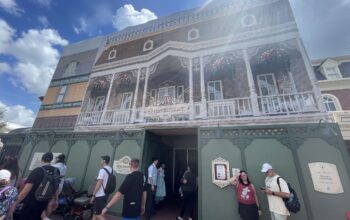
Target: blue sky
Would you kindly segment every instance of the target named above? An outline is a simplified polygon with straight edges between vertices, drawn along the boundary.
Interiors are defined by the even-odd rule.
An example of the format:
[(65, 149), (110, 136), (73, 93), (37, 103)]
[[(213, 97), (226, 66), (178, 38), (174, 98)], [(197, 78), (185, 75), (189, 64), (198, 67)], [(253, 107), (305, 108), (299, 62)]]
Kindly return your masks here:
[[(6, 121), (30, 127), (40, 106), (39, 96), (44, 95), (58, 61), (62, 48), (66, 45), (99, 35), (105, 35), (119, 30), (129, 25), (135, 25), (141, 23), (176, 12), (200, 6), (207, 0), (81, 0), (0, 0), (0, 106), (6, 108)], [(350, 0), (290, 0), (303, 39), (311, 58), (320, 58), (350, 54)]]

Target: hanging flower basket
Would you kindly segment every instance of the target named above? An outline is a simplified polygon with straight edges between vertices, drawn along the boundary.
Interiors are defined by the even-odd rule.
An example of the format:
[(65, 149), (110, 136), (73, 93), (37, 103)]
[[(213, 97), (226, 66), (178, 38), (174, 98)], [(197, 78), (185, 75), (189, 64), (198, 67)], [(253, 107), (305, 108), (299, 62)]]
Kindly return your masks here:
[(122, 74), (118, 75), (116, 82), (117, 82), (117, 85), (127, 85), (131, 84), (131, 74), (127, 73), (120, 73)]
[(272, 48), (262, 53), (259, 57), (259, 64), (260, 64), (266, 67), (264, 68), (271, 69), (277, 71), (284, 71), (289, 69), (290, 63), (289, 57), (286, 51), (282, 48)]
[(218, 58), (210, 65), (214, 73), (220, 72), (229, 68), (231, 68), (233, 69), (234, 62), (232, 57), (227, 57), (223, 56)]

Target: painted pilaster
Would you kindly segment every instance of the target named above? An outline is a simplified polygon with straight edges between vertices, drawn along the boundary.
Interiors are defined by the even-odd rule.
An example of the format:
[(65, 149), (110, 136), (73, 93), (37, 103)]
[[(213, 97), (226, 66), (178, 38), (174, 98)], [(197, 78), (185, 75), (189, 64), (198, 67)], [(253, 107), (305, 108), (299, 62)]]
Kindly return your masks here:
[(193, 93), (193, 62), (192, 58), (189, 58), (189, 63), (188, 67), (189, 73), (189, 106), (190, 114), (189, 119), (192, 120), (194, 119), (194, 110)]
[(116, 74), (112, 74), (112, 77), (111, 78), (109, 87), (106, 99), (104, 105), (103, 111), (100, 119), (100, 124), (104, 124), (105, 120), (104, 120), (108, 105), (109, 101), (112, 88), (115, 75)]
[(200, 59), (200, 77), (201, 95), (201, 114), (202, 118), (207, 118), (207, 107), (206, 102), (207, 104), (206, 95), (205, 87), (204, 74), (204, 67), (203, 56), (201, 56)]
[(135, 122), (136, 112), (137, 111), (136, 107), (138, 95), (139, 85), (141, 70), (141, 69), (140, 67), (137, 71), (137, 79), (136, 86), (134, 94), (133, 105), (132, 111), (131, 118), (130, 122), (133, 123)]
[(321, 92), (319, 88), (319, 85), (313, 70), (312, 66), (308, 57), (306, 53), (306, 51), (300, 38), (297, 38), (297, 43), (305, 65), (307, 73), (311, 82), (312, 86), (313, 93), (315, 94), (316, 102), (317, 105), (319, 110), (322, 112), (326, 112), (325, 106), (324, 106), (323, 102), (323, 98)]
[(142, 104), (141, 117), (142, 122), (144, 119), (145, 107), (147, 95), (148, 79), (149, 77), (150, 67), (147, 67), (146, 71), (145, 82), (143, 96)]
[(259, 116), (260, 114), (258, 100), (258, 98), (255, 87), (253, 75), (250, 64), (248, 56), (247, 49), (245, 49), (247, 48), (243, 49), (243, 55), (246, 69), (247, 73), (248, 84), (249, 86), (250, 96), (252, 111), (254, 116)]

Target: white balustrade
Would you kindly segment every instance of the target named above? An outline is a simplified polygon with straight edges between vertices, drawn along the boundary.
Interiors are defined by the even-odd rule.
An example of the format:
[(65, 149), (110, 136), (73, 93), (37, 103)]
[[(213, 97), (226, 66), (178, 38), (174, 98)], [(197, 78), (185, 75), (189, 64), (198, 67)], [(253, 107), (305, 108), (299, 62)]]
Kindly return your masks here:
[(208, 118), (227, 117), (232, 117), (249, 116), (253, 116), (250, 99), (246, 97), (242, 98), (226, 99), (222, 100), (208, 101)]
[(301, 92), (303, 93), (287, 94), (268, 96), (262, 96), (258, 97), (259, 104), (260, 110), (263, 115), (289, 114), (301, 113), (314, 112), (319, 111), (312, 92)]
[(102, 122), (102, 124), (122, 124), (129, 123), (130, 118), (131, 110), (127, 109), (128, 110), (109, 110), (105, 112), (104, 118)]
[(100, 124), (100, 120), (102, 116), (103, 111), (99, 111), (97, 112), (84, 112), (80, 114), (78, 118), (77, 123), (78, 127), (80, 124), (81, 126), (94, 125)]
[(200, 118), (201, 116), (201, 102), (195, 102), (194, 105), (194, 117), (196, 118)]

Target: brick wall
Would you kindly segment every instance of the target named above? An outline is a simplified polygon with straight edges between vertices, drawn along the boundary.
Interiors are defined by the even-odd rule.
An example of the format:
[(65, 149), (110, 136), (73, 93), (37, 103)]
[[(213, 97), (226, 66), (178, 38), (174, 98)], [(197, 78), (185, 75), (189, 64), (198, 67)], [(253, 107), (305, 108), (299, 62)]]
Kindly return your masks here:
[(66, 95), (64, 99), (64, 102), (70, 102), (83, 101), (86, 91), (88, 83), (86, 82), (81, 82), (83, 83), (78, 83), (69, 85), (69, 87)]
[(80, 107), (77, 107), (73, 108), (66, 108), (58, 109), (44, 110), (40, 110), (37, 115), (37, 118), (47, 117), (64, 116), (78, 115), (80, 112)]

